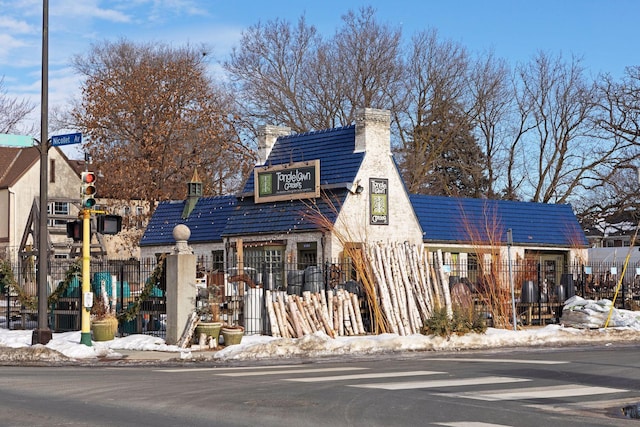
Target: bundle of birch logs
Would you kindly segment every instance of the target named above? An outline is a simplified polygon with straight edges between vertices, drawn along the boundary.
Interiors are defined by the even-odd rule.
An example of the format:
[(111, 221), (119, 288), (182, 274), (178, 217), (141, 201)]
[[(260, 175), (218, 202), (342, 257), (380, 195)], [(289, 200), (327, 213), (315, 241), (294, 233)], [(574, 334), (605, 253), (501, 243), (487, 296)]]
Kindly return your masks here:
[[(373, 297), (382, 309), (386, 326), (383, 330), (403, 336), (420, 333), (424, 324), (433, 314), (435, 308), (445, 307), (450, 316), (452, 313), (452, 300), (448, 282), (450, 273), (445, 272), (442, 251), (427, 253), (420, 247), (406, 243), (367, 244), (364, 260), (368, 267), (360, 270), (371, 272), (373, 277), (369, 280), (374, 286), (364, 287), (364, 291), (375, 293)], [(316, 293), (304, 292), (302, 297), (281, 292), (266, 291), (267, 310), (273, 337), (298, 338), (321, 330), (330, 337), (365, 334), (357, 295), (341, 289), (336, 289), (327, 293), (323, 291)]]
[(271, 326), (272, 337), (297, 338), (319, 331), (326, 333), (330, 337), (365, 334), (360, 309), (359, 301), (357, 295), (340, 289), (326, 293), (323, 289), (320, 293), (303, 292), (302, 296), (294, 295), (288, 295), (283, 291), (276, 292), (266, 291), (267, 310)]
[(403, 336), (420, 332), (426, 320), (430, 318), (435, 307), (446, 307), (448, 313), (452, 314), (451, 296), (449, 291), (448, 274), (444, 272), (442, 253), (440, 249), (426, 257), (422, 249), (406, 243), (376, 244), (367, 244), (367, 252), (368, 260), (375, 279), (377, 296), (387, 321), (390, 331)]

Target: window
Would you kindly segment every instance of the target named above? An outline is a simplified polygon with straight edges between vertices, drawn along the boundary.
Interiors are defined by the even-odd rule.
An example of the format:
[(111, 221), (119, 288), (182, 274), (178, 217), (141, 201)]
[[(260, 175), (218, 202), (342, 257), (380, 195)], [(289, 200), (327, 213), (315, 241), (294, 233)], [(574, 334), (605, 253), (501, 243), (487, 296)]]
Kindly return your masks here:
[(55, 181), (55, 159), (50, 159), (49, 176), (49, 181), (50, 183), (54, 183)]
[(47, 214), (51, 217), (48, 221), (48, 226), (53, 227), (65, 227), (68, 220), (67, 218), (56, 218), (56, 216), (68, 216), (70, 211), (69, 210), (69, 202), (50, 202), (47, 207)]
[(224, 251), (222, 250), (215, 250), (217, 251), (212, 251), (212, 268), (215, 272), (215, 270), (220, 271), (224, 271)]

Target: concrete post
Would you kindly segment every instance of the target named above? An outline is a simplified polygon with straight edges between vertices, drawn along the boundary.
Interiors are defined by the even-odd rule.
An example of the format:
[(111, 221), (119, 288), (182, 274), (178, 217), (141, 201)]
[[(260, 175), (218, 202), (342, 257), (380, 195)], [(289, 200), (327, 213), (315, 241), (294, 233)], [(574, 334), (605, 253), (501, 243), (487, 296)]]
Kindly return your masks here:
[(195, 309), (196, 291), (196, 257), (187, 243), (191, 233), (187, 226), (180, 224), (173, 229), (173, 236), (176, 241), (174, 252), (167, 257), (166, 272), (166, 311), (167, 317), (165, 342), (170, 345), (174, 345), (178, 343), (188, 323), (190, 316)]

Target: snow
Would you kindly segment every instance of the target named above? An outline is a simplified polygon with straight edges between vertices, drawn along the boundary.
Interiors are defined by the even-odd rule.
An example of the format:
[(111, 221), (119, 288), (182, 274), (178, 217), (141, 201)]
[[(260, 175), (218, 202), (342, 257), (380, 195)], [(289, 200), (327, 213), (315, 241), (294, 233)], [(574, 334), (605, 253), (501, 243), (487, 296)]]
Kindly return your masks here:
[(240, 360), (283, 359), (297, 357), (314, 358), (345, 355), (362, 355), (395, 352), (420, 351), (450, 351), (507, 347), (583, 344), (625, 342), (640, 342), (640, 312), (613, 309), (607, 329), (603, 327), (611, 309), (611, 300), (591, 301), (575, 296), (566, 301), (560, 324), (514, 330), (488, 328), (485, 334), (472, 333), (460, 336), (443, 337), (422, 335), (400, 336), (396, 334), (387, 334), (331, 338), (323, 333), (317, 333), (298, 339), (292, 339), (253, 335), (244, 336), (241, 344), (225, 347), (218, 350), (199, 350), (196, 346), (184, 349), (165, 343), (164, 339), (148, 335), (131, 335), (104, 342), (93, 342), (91, 346), (80, 343), (81, 333), (77, 331), (53, 334), (52, 340), (46, 345), (31, 345), (32, 331), (0, 329), (0, 360), (23, 361), (39, 360), (60, 361), (64, 360), (119, 359), (124, 356), (118, 351), (147, 351), (168, 353), (176, 358), (195, 360), (204, 357), (218, 361)]

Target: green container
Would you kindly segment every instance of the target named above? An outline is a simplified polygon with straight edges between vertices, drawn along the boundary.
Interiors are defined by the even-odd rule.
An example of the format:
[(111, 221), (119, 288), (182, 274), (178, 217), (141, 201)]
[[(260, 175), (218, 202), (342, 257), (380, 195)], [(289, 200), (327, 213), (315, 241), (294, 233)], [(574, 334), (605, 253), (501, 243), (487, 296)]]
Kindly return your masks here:
[(91, 329), (93, 336), (93, 341), (109, 341), (114, 339), (118, 328), (118, 322), (117, 318), (113, 317), (103, 319), (99, 320), (92, 320), (91, 325)]
[(201, 334), (203, 333), (212, 338), (217, 345), (219, 338), (220, 333), (222, 326), (222, 322), (199, 322), (195, 330), (193, 340), (197, 343)]
[(223, 337), (225, 346), (234, 345), (240, 344), (244, 333), (244, 328), (240, 326), (236, 326), (232, 327), (224, 327), (220, 330)]

